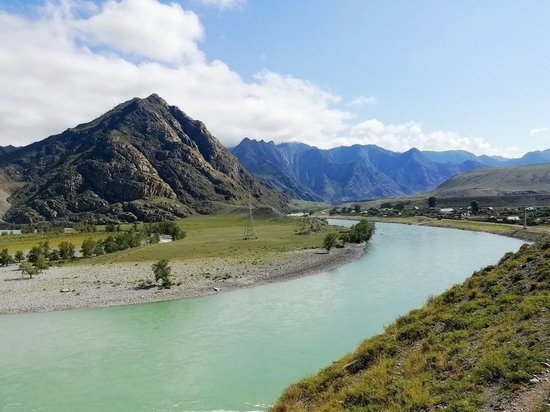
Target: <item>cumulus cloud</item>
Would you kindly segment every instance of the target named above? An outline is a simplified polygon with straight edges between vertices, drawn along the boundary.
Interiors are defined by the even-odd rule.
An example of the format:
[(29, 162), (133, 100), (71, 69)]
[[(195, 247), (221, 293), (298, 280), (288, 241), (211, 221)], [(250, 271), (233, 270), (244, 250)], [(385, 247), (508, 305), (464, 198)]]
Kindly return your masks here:
[(550, 129), (549, 129), (545, 127), (541, 127), (543, 128), (538, 128), (530, 129), (529, 132), (529, 136), (534, 137), (538, 137), (545, 136), (549, 135), (550, 131)]
[(502, 154), (514, 157), (520, 154), (517, 148), (512, 147), (502, 148), (492, 147), (485, 139), (478, 137), (467, 137), (455, 132), (447, 131), (434, 131), (428, 132), (423, 129), (423, 125), (419, 122), (412, 121), (399, 124), (388, 124), (376, 119), (369, 119), (352, 126), (348, 136), (338, 138), (334, 141), (341, 145), (362, 144), (374, 144), (392, 150), (402, 152), (414, 147), (423, 150), (433, 150), (437, 151), (450, 150), (466, 150), (478, 154)]
[(154, 0), (128, 0), (118, 1), (110, 0), (102, 4), (100, 12), (86, 19), (75, 19), (69, 22), (74, 27), (87, 43), (103, 45), (124, 54), (133, 55), (168, 62), (193, 61), (202, 59), (202, 54), (198, 48), (197, 43), (203, 36), (203, 30), (198, 17), (194, 13), (186, 11), (177, 3), (164, 4)]
[[(92, 3), (64, 1), (49, 3), (35, 20), (0, 11), (0, 89), (0, 144), (26, 144), (98, 116), (118, 103), (136, 96), (143, 97), (155, 92), (193, 117), (204, 121), (210, 130), (227, 145), (233, 145), (246, 136), (279, 139), (300, 139), (306, 141), (311, 134), (327, 138), (344, 129), (350, 114), (335, 107), (339, 98), (306, 81), (267, 71), (261, 72), (250, 82), (245, 81), (220, 60), (208, 61), (201, 53), (197, 42), (204, 33), (198, 17), (175, 3), (165, 4), (155, 0), (107, 1), (95, 7)], [(75, 7), (86, 7), (85, 13)]]
[[(325, 148), (340, 145), (373, 143), (389, 149), (403, 151), (415, 146), (421, 149), (464, 149), (479, 153), (510, 154), (514, 149), (494, 149), (483, 138), (469, 138), (453, 132), (425, 132), (419, 122), (387, 124), (375, 119), (358, 122), (351, 113), (340, 108), (341, 98), (308, 81), (266, 70), (259, 73), (250, 81), (245, 81), (222, 61), (207, 59), (198, 46), (205, 32), (197, 15), (174, 2), (151, 0), (106, 0), (100, 3), (83, 0), (51, 0), (34, 18), (0, 12), (0, 145), (24, 145), (93, 119), (124, 100), (156, 93), (188, 113), (191, 117), (202, 120), (213, 134), (227, 146), (235, 145), (245, 136), (282, 141), (300, 141)], [(361, 96), (353, 104), (371, 104), (373, 98)], [(227, 6), (241, 2), (204, 0)]]
[(356, 106), (372, 105), (377, 103), (377, 98), (375, 97), (360, 96), (355, 99), (347, 103), (349, 104), (347, 105)]
[(226, 9), (234, 9), (243, 7), (247, 0), (195, 0), (204, 6), (211, 7), (215, 7), (223, 10)]

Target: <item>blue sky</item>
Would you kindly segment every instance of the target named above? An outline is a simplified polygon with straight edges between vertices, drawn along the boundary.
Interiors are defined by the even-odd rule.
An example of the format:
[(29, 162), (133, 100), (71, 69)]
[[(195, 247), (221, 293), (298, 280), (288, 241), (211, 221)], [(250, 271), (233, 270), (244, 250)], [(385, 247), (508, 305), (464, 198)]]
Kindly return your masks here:
[[(6, 19), (24, 18), (15, 26), (13, 42), (40, 35), (40, 27), (48, 26), (48, 34), (63, 32), (64, 39), (54, 34), (50, 55), (66, 56), (69, 84), (65, 92), (53, 87), (50, 98), (62, 100), (55, 115), (45, 98), (25, 98), (31, 91), (24, 85), (7, 94), (33, 109), (18, 121), (13, 120), (15, 110), (0, 103), (0, 119), (12, 119), (0, 127), (0, 136), (23, 143), (57, 132), (101, 113), (126, 98), (156, 92), (203, 122), (228, 146), (246, 136), (278, 141), (298, 140), (324, 147), (352, 143), (377, 144), (398, 151), (414, 146), (426, 149), (465, 149), (480, 153), (515, 155), (550, 147), (550, 25), (546, 24), (550, 9), (548, 1), (430, 1), (304, 0), (300, 1), (236, 0), (191, 0), (185, 1), (125, 0), (106, 2), (97, 0), (94, 7), (84, 1), (51, 1), (45, 14), (43, 1), (0, 1)], [(27, 70), (34, 48), (42, 55), (45, 46), (38, 41), (25, 56), (16, 55), (20, 76), (47, 93), (49, 84), (63, 82), (63, 78)], [(80, 91), (87, 101), (81, 104), (71, 97), (82, 76), (97, 80), (98, 85)], [(140, 44), (130, 42), (146, 24), (157, 28)], [(177, 17), (173, 26), (162, 24), (168, 6)], [(129, 19), (122, 29), (111, 26), (118, 12)], [(61, 62), (54, 62), (58, 73), (66, 70)], [(96, 69), (86, 73), (82, 66), (88, 64)], [(11, 41), (8, 32), (0, 43)], [(20, 80), (11, 72), (15, 85)], [(168, 45), (170, 39), (184, 39)], [(117, 87), (104, 85), (116, 81)], [(10, 49), (5, 54), (22, 52)]]

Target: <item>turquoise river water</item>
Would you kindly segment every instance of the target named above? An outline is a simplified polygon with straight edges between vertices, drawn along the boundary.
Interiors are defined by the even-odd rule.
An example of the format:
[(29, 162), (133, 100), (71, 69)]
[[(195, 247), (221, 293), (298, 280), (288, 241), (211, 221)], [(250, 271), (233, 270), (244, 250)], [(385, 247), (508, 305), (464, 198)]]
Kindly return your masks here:
[(364, 339), (380, 332), (398, 316), (422, 305), (430, 295), (438, 294), (485, 265), (496, 263), (505, 252), (518, 250), (521, 241), (488, 234), (436, 228), (377, 223), (377, 231), (363, 257), (336, 270), (289, 281), (207, 297), (112, 308), (0, 316), (0, 411), (198, 411), (229, 410), (240, 411), (263, 410), (291, 383), (326, 366), (354, 348)]

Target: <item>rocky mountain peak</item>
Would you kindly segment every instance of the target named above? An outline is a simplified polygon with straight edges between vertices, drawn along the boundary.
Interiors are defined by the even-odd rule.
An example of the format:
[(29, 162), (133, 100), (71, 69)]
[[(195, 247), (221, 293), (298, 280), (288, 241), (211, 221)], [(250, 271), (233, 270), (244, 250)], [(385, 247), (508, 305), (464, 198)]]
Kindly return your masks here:
[(95, 221), (110, 220), (127, 221), (144, 220), (148, 221), (183, 216), (193, 212), (208, 213), (223, 203), (247, 204), (250, 192), (256, 204), (286, 212), (287, 205), (284, 197), (250, 175), (207, 129), (202, 122), (192, 119), (176, 107), (168, 105), (160, 96), (154, 94), (144, 99), (134, 98), (117, 106), (97, 119), (18, 150), (13, 157), (0, 159), (0, 168), (18, 183), (9, 200), (12, 206), (4, 218), (9, 221), (26, 222), (41, 220), (86, 220)]

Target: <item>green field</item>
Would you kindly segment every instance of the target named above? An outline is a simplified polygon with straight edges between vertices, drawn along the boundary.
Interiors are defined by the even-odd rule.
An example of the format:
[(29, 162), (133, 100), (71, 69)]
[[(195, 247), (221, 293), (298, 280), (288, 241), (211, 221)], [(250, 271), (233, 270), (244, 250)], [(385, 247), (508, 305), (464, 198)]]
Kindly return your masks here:
[(179, 225), (188, 233), (184, 239), (168, 243), (149, 245), (92, 258), (86, 261), (92, 264), (122, 262), (135, 262), (152, 261), (160, 259), (180, 260), (210, 258), (225, 258), (231, 261), (254, 264), (279, 252), (320, 247), (324, 237), (328, 230), (335, 230), (331, 228), (324, 228), (314, 235), (299, 236), (295, 232), (297, 219), (284, 217), (256, 218), (254, 222), (255, 239), (243, 240), (244, 227), (246, 222), (246, 215), (239, 213), (230, 213), (214, 216), (194, 216), (177, 221)]
[(44, 233), (24, 234), (0, 236), (0, 250), (4, 249), (8, 249), (9, 253), (12, 254), (19, 250), (27, 251), (33, 247), (38, 245), (38, 243), (48, 241), (51, 248), (55, 248), (62, 242), (68, 242), (72, 243), (79, 249), (83, 241), (88, 238), (99, 240), (103, 238), (107, 235), (101, 228), (98, 232), (90, 233), (68, 233), (52, 234)]

